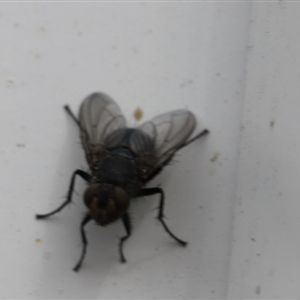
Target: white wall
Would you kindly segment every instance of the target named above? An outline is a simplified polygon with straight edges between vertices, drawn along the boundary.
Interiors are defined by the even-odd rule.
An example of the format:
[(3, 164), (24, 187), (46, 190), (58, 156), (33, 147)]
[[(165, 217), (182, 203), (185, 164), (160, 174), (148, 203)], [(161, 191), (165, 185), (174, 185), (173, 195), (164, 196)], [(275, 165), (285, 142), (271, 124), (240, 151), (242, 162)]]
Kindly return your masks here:
[[(179, 299), (296, 298), (300, 296), (300, 289), (298, 284), (300, 243), (297, 181), (299, 177), (298, 150), (300, 146), (297, 136), (300, 121), (298, 100), (299, 56), (299, 3), (271, 2), (115, 2), (26, 2), (0, 3), (0, 97), (0, 196), (0, 239), (0, 298), (100, 299)], [(73, 205), (48, 220), (36, 221), (33, 214), (51, 211), (64, 200), (73, 170), (86, 167), (77, 129), (62, 108), (66, 103), (76, 110), (84, 97), (93, 91), (105, 91), (119, 103), (131, 126), (138, 124), (131, 115), (137, 106), (142, 107), (145, 121), (161, 112), (179, 108), (191, 109), (212, 134), (193, 144), (178, 155), (178, 163), (166, 169), (150, 186), (161, 184), (166, 194), (166, 220), (174, 233), (190, 242), (187, 248), (177, 247), (155, 219), (158, 198), (153, 196), (132, 204), (134, 232), (124, 249), (128, 262), (120, 265), (117, 248), (118, 240), (125, 232), (120, 222), (103, 229), (92, 224), (86, 227), (90, 245), (80, 273), (71, 271), (81, 252), (79, 225), (85, 210), (82, 200), (85, 184), (77, 179)]]

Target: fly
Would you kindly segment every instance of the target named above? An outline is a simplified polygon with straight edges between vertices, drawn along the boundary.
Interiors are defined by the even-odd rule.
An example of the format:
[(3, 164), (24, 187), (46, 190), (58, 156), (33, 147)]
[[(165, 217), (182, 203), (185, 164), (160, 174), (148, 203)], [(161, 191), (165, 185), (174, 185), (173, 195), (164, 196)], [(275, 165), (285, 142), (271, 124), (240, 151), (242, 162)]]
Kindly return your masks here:
[(173, 234), (164, 220), (164, 208), (165, 198), (163, 189), (159, 187), (145, 188), (144, 186), (162, 171), (172, 160), (176, 152), (208, 133), (207, 128), (188, 141), (195, 128), (196, 124), (195, 116), (187, 110), (176, 110), (159, 115), (136, 128), (127, 128), (125, 119), (118, 105), (108, 96), (102, 93), (94, 93), (87, 97), (80, 106), (78, 120), (68, 106), (64, 107), (66, 111), (79, 127), (81, 139), (87, 161), (90, 169), (90, 173), (77, 169), (72, 175), (66, 200), (56, 209), (49, 213), (36, 215), (36, 219), (44, 219), (60, 211), (71, 202), (76, 176), (79, 176), (89, 184), (84, 194), (84, 202), (88, 210), (81, 223), (80, 228), (83, 246), (80, 258), (73, 270), (78, 272), (83, 262), (88, 244), (84, 228), (86, 224), (93, 220), (100, 226), (105, 226), (121, 218), (127, 234), (119, 239), (119, 251), (121, 262), (126, 262), (123, 250), (123, 244), (130, 237), (132, 230), (131, 220), (128, 211), (132, 198), (147, 196), (158, 194), (160, 198), (158, 210), (158, 219), (168, 234), (181, 245), (185, 246), (187, 243)]

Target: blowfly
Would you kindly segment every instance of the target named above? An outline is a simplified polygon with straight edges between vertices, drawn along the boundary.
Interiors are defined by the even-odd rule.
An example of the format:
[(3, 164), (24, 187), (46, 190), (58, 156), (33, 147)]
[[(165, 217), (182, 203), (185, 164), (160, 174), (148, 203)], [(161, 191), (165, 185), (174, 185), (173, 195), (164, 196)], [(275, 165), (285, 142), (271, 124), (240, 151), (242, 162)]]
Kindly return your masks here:
[(121, 262), (126, 262), (123, 250), (123, 244), (130, 237), (132, 230), (131, 220), (128, 211), (132, 198), (154, 195), (159, 194), (158, 219), (169, 236), (184, 247), (188, 243), (175, 236), (164, 221), (164, 209), (165, 197), (163, 189), (159, 187), (145, 188), (145, 185), (161, 172), (172, 160), (176, 152), (208, 133), (206, 129), (202, 131), (194, 137), (189, 139), (195, 128), (196, 124), (195, 116), (188, 110), (176, 110), (159, 115), (136, 128), (127, 128), (125, 119), (118, 105), (108, 96), (102, 93), (94, 93), (89, 96), (81, 103), (78, 120), (68, 106), (63, 107), (78, 126), (82, 143), (90, 170), (90, 173), (77, 169), (72, 175), (66, 200), (56, 209), (49, 213), (36, 215), (37, 219), (44, 219), (60, 211), (72, 201), (72, 194), (76, 176), (79, 176), (89, 184), (84, 194), (84, 202), (88, 210), (81, 223), (82, 251), (78, 262), (73, 270), (78, 272), (83, 262), (88, 244), (84, 228), (93, 219), (99, 226), (105, 226), (121, 218), (126, 234), (119, 239), (119, 251)]

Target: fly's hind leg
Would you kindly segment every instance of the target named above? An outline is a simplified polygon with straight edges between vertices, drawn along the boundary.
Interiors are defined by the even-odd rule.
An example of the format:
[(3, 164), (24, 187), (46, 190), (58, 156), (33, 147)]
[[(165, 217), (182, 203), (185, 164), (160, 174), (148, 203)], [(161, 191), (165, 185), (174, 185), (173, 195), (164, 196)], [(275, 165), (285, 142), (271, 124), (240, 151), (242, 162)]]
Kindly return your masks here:
[(147, 180), (148, 183), (150, 181), (159, 174), (163, 169), (166, 166), (172, 161), (174, 156), (176, 152), (192, 143), (193, 142), (198, 139), (208, 134), (209, 132), (210, 131), (206, 129), (202, 131), (194, 137), (180, 146), (181, 147), (177, 148), (175, 153), (172, 155), (158, 167), (156, 168)]
[(177, 151), (187, 146), (196, 140), (208, 134), (209, 132), (209, 130), (205, 129), (202, 131), (194, 137), (180, 146), (176, 151)]
[(164, 193), (162, 189), (157, 187), (155, 188), (145, 188), (141, 190), (140, 191), (137, 196), (148, 196), (156, 194), (160, 194), (160, 201), (159, 206), (158, 219), (161, 223), (167, 233), (175, 240), (180, 244), (185, 247), (188, 243), (187, 242), (180, 239), (174, 235), (168, 227), (164, 220)]
[(87, 173), (81, 170), (76, 170), (73, 174), (71, 180), (67, 197), (66, 201), (65, 201), (56, 209), (49, 213), (45, 214), (37, 214), (36, 217), (38, 219), (43, 219), (55, 214), (55, 213), (59, 212), (67, 205), (72, 202), (72, 193), (74, 188), (75, 180), (76, 175), (78, 175), (84, 179), (85, 181), (89, 182), (91, 178), (91, 176)]
[(74, 121), (79, 127), (81, 130), (81, 126), (79, 121), (74, 114), (68, 105), (65, 105), (64, 108), (66, 111)]

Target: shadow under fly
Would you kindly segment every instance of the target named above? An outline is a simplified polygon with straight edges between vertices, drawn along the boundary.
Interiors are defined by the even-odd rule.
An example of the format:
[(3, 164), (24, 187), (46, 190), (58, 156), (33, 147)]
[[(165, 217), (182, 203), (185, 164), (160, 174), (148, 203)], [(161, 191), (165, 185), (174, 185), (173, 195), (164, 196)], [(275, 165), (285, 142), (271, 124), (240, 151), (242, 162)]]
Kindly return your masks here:
[(161, 172), (172, 160), (176, 152), (208, 133), (206, 128), (194, 137), (188, 140), (195, 128), (196, 124), (195, 116), (187, 110), (176, 110), (159, 115), (136, 128), (127, 128), (125, 119), (118, 105), (108, 96), (102, 93), (95, 93), (90, 95), (81, 103), (78, 120), (69, 107), (63, 107), (79, 128), (82, 143), (90, 170), (90, 173), (77, 169), (72, 175), (66, 201), (61, 204), (58, 208), (49, 213), (36, 215), (36, 219), (44, 219), (60, 211), (72, 201), (72, 194), (77, 174), (89, 184), (84, 195), (84, 202), (88, 209), (80, 228), (83, 246), (81, 255), (73, 271), (79, 271), (85, 256), (88, 243), (84, 229), (86, 224), (93, 220), (100, 226), (105, 226), (121, 218), (127, 234), (119, 239), (119, 251), (121, 262), (126, 262), (123, 250), (123, 244), (130, 237), (132, 230), (131, 220), (128, 211), (131, 199), (133, 198), (158, 194), (160, 197), (157, 217), (165, 230), (170, 236), (181, 245), (185, 246), (188, 243), (175, 236), (164, 221), (164, 205), (165, 197), (163, 189), (159, 187), (143, 188), (146, 184)]

